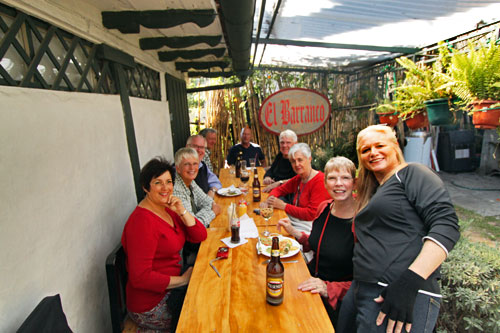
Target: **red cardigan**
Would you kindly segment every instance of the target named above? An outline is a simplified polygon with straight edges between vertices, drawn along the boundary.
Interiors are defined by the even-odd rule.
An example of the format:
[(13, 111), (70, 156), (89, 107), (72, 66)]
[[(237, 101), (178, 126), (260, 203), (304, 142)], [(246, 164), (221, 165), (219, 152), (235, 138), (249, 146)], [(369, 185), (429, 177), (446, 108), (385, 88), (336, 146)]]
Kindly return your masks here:
[(280, 197), (292, 193), (294, 194), (293, 203), (295, 203), (299, 185), (301, 188), (301, 192), (298, 206), (291, 204), (287, 204), (285, 208), (286, 213), (301, 220), (307, 221), (311, 221), (315, 218), (317, 209), (320, 203), (331, 198), (324, 185), (324, 174), (320, 170), (317, 175), (307, 182), (308, 183), (303, 184), (299, 175), (292, 178), (285, 183), (273, 189), (269, 194), (276, 197)]
[(180, 259), (180, 251), (183, 247), (186, 240), (197, 243), (206, 239), (207, 232), (203, 224), (197, 220), (195, 225), (191, 227), (186, 227), (177, 214), (168, 208), (164, 208), (174, 222), (174, 228), (151, 211), (138, 206), (132, 213), (125, 225), (121, 241), (127, 257), (126, 261), (128, 274), (128, 279), (126, 287), (126, 299), (127, 307), (130, 311), (139, 313), (151, 310), (162, 300), (166, 293), (166, 289), (170, 282), (170, 276), (179, 276), (181, 272)]

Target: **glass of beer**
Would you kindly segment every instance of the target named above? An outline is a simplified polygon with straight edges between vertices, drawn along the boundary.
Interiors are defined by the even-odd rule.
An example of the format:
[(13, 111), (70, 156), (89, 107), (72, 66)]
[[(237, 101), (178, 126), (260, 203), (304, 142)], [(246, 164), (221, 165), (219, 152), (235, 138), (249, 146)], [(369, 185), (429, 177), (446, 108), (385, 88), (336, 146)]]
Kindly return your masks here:
[(265, 230), (262, 233), (262, 235), (266, 237), (270, 235), (270, 233), (268, 230), (268, 222), (271, 217), (272, 217), (273, 213), (273, 207), (272, 205), (267, 203), (268, 202), (262, 202), (260, 205), (260, 214), (264, 219), (266, 222), (265, 226)]

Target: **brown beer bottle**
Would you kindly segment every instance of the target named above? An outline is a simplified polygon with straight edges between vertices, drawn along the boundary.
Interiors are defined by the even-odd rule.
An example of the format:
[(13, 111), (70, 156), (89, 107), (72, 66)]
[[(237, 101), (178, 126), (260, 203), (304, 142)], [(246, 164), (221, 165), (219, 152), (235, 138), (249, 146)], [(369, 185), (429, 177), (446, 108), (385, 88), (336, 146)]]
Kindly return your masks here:
[(259, 181), (257, 168), (255, 168), (254, 173), (254, 179), (252, 184), (253, 190), (253, 202), (260, 202), (261, 200), (261, 188), (260, 181)]
[(266, 278), (266, 300), (269, 304), (274, 305), (279, 305), (283, 302), (284, 290), (284, 267), (280, 260), (279, 239), (278, 237), (273, 237), (272, 240), (271, 258), (269, 264), (267, 265)]
[(241, 176), (241, 168), (242, 152), (240, 151), (237, 156), (235, 164), (235, 174), (236, 178), (240, 178)]

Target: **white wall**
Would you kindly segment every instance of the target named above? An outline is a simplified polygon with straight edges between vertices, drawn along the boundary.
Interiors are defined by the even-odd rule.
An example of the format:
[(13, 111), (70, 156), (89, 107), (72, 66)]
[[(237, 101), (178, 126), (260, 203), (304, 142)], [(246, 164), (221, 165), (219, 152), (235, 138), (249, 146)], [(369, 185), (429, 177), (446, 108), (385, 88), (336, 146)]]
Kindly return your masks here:
[[(124, 223), (136, 204), (132, 175), (119, 96), (61, 92), (0, 86), (0, 316), (0, 332), (14, 332), (43, 297), (59, 293), (70, 326), (74, 332), (109, 332), (111, 328), (105, 266), (105, 258), (119, 241)], [(173, 156), (167, 103), (131, 99), (141, 166), (152, 156), (163, 154), (169, 158)]]
[(168, 103), (136, 98), (130, 98), (135, 131), (140, 163), (141, 167), (153, 157), (160, 155), (166, 157), (169, 161), (173, 162), (173, 145), (171, 133), (170, 120), (168, 109)]

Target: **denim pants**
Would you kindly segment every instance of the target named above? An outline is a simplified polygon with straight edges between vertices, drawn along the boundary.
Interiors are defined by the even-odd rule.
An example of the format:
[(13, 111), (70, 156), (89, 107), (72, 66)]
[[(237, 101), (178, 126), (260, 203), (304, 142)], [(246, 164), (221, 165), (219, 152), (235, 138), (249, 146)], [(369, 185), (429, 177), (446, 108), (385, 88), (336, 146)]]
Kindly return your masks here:
[[(338, 322), (336, 330), (337, 333), (357, 332), (361, 333), (370, 332), (376, 332), (385, 333), (387, 325), (387, 316), (382, 326), (376, 326), (376, 319), (380, 311), (382, 303), (376, 303), (373, 299), (379, 296), (382, 291), (385, 287), (372, 283), (361, 282), (354, 280), (349, 290), (343, 299), (340, 310)], [(415, 302), (413, 313), (413, 321), (411, 331), (418, 333), (423, 332), (428, 333), (432, 333), (438, 317), (441, 299), (437, 297), (424, 294), (418, 293)]]

